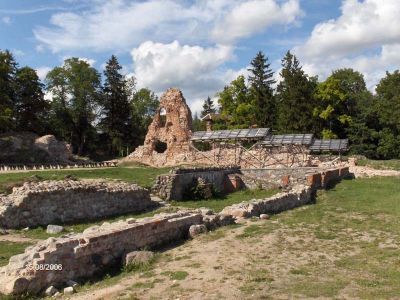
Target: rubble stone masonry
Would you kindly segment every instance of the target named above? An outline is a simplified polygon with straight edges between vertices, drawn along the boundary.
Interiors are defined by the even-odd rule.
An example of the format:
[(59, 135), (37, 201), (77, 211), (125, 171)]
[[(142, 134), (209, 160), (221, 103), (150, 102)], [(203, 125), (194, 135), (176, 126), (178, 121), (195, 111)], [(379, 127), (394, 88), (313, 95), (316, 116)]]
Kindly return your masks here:
[(50, 286), (62, 287), (67, 281), (90, 277), (108, 266), (119, 263), (123, 255), (132, 251), (144, 248), (152, 248), (187, 237), (190, 225), (196, 225), (202, 223), (202, 215), (198, 212), (179, 212), (172, 214), (159, 214), (152, 218), (132, 219), (90, 227), (80, 234), (72, 234), (57, 238), (50, 238), (26, 249), (23, 254), (12, 256), (7, 266), (0, 268), (0, 292), (4, 294), (22, 294), (27, 293), (38, 294)]
[(136, 185), (123, 182), (114, 181), (92, 180), (63, 180), (59, 181), (26, 182), (22, 187), (15, 187), (10, 195), (0, 196), (0, 227), (7, 228), (19, 228), (41, 226), (50, 224), (67, 223), (84, 220), (92, 220), (97, 218), (131, 212), (140, 212), (156, 205), (150, 198), (149, 191)]

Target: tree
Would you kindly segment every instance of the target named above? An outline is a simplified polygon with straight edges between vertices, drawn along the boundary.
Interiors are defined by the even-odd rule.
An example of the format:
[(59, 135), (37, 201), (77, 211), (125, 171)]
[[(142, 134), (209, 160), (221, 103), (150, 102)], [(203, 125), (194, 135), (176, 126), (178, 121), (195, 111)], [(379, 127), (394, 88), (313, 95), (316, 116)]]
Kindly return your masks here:
[(399, 158), (400, 156), (400, 101), (400, 73), (398, 69), (392, 73), (387, 72), (385, 77), (380, 82), (377, 86), (376, 90), (377, 104), (377, 108), (379, 119), (382, 129), (379, 133), (380, 139), (379, 144), (377, 149), (379, 154), (384, 158)]
[(260, 50), (251, 62), (251, 66), (248, 70), (252, 74), (247, 78), (250, 85), (250, 96), (254, 102), (255, 110), (255, 117), (259, 126), (272, 128), (275, 124), (276, 108), (275, 98), (274, 98), (272, 85), (276, 82), (273, 78), (274, 73), (270, 68), (268, 60)]
[(215, 109), (213, 100), (209, 97), (207, 97), (203, 104), (203, 110), (201, 112), (201, 118), (202, 118), (208, 114), (212, 114), (216, 113), (216, 109)]
[(95, 119), (95, 110), (99, 104), (101, 92), (100, 85), (100, 74), (86, 62), (77, 58), (71, 58), (64, 61), (64, 66), (55, 68), (49, 72), (46, 78), (48, 91), (53, 94), (53, 99), (52, 106), (55, 112), (55, 117), (60, 116), (63, 118), (54, 120), (54, 116), (51, 120), (62, 127), (61, 131), (63, 134), (68, 133), (70, 136), (66, 139), (72, 144), (74, 152), (80, 155), (87, 153), (90, 142), (88, 139), (93, 133), (93, 123)]
[(192, 126), (192, 130), (195, 131), (204, 131), (206, 129), (204, 125), (204, 121), (203, 123), (199, 118), (197, 113), (195, 113), (193, 119)]
[(159, 101), (157, 96), (151, 90), (146, 88), (142, 88), (134, 94), (131, 101), (132, 115), (132, 133), (134, 133), (134, 136), (132, 136), (132, 143), (135, 147), (143, 143), (147, 130), (157, 109), (159, 105)]
[(348, 129), (356, 116), (357, 104), (364, 97), (368, 97), (369, 92), (367, 91), (365, 82), (362, 74), (351, 69), (340, 69), (335, 71), (323, 82), (318, 84), (315, 94), (315, 97), (317, 101), (314, 111), (314, 116), (320, 119), (321, 123), (323, 138), (345, 138), (347, 134)]
[(7, 50), (5, 51), (0, 51), (0, 132), (5, 132), (9, 130), (13, 129), (13, 118), (15, 95), (15, 76), (17, 68), (17, 64), (14, 59), (11, 53)]
[(366, 91), (363, 95), (357, 102), (355, 116), (352, 117), (352, 121), (347, 131), (351, 146), (351, 153), (364, 155), (370, 158), (379, 158), (380, 154), (376, 151), (379, 143), (379, 132), (381, 128), (378, 116), (376, 98), (370, 92)]
[(309, 78), (307, 74), (304, 73), (297, 58), (288, 51), (282, 61), (282, 69), (280, 74), (282, 79), (277, 88), (278, 114), (278, 121), (277, 119), (278, 130), (283, 133), (296, 133), (315, 132), (313, 116), (314, 101), (313, 96), (316, 85), (317, 79), (313, 77)]
[(41, 135), (46, 133), (46, 129), (49, 110), (49, 103), (44, 99), (43, 86), (38, 77), (36, 71), (28, 67), (24, 67), (17, 70), (15, 82), (15, 107), (14, 111), (16, 123), (16, 129), (20, 131), (30, 131)]
[(251, 100), (247, 86), (246, 87), (244, 76), (240, 75), (237, 79), (233, 80), (230, 85), (225, 87), (223, 91), (217, 94), (220, 107), (220, 111), (222, 118), (229, 121), (228, 127), (233, 128), (248, 128), (254, 125), (255, 120), (255, 110), (254, 106), (251, 102)]
[(127, 84), (125, 77), (119, 72), (122, 68), (117, 59), (113, 54), (107, 63), (104, 71), (105, 79), (103, 90), (102, 107), (102, 118), (99, 126), (102, 128), (108, 139), (109, 153), (110, 155), (114, 155), (119, 152), (121, 152), (122, 146), (129, 143), (127, 140), (129, 135), (131, 118), (130, 104), (128, 97), (128, 92), (126, 88)]

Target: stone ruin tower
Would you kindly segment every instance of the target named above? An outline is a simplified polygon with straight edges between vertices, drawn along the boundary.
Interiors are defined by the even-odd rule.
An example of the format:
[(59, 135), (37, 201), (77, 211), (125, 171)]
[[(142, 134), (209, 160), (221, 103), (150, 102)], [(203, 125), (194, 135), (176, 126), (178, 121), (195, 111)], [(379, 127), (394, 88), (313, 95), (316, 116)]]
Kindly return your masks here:
[(138, 147), (133, 153), (129, 155), (127, 159), (145, 163), (156, 166), (171, 165), (182, 163), (188, 160), (191, 154), (190, 147), (190, 139), (192, 134), (191, 130), (192, 126), (192, 115), (190, 109), (185, 100), (181, 91), (175, 88), (170, 88), (161, 96), (160, 105), (156, 112), (150, 125), (143, 146)]

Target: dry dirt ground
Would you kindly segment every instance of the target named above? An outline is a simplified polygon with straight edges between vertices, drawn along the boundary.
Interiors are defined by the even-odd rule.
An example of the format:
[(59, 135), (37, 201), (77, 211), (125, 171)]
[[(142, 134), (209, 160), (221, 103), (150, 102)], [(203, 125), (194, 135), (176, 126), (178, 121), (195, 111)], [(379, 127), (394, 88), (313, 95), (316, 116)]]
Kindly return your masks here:
[(375, 169), (370, 167), (364, 166), (351, 166), (350, 168), (350, 172), (354, 174), (356, 178), (373, 177), (378, 176), (382, 176), (386, 177), (387, 176), (400, 176), (400, 171), (395, 170)]

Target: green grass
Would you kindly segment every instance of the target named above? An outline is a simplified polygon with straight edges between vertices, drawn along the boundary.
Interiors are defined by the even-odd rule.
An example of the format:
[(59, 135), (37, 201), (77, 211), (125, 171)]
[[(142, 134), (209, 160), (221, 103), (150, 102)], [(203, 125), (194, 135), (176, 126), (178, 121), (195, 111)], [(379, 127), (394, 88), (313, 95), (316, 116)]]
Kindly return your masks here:
[[(376, 177), (370, 178), (344, 181), (331, 190), (319, 192), (316, 205), (312, 205), (305, 208), (285, 212), (281, 214), (272, 216), (271, 220), (279, 220), (279, 226), (289, 228), (294, 236), (298, 236), (304, 229), (303, 234), (315, 237), (314, 241), (307, 245), (282, 246), (292, 251), (315, 251), (319, 249), (324, 253), (341, 257), (332, 265), (326, 265), (326, 261), (322, 258), (297, 269), (293, 268), (290, 272), (297, 279), (290, 282), (287, 287), (289, 293), (302, 295), (308, 297), (323, 297), (335, 298), (347, 285), (352, 284), (353, 288), (349, 296), (364, 299), (381, 299), (396, 298), (400, 293), (400, 260), (398, 254), (399, 248), (381, 248), (381, 244), (389, 238), (399, 242), (400, 234), (400, 178), (389, 178)], [(263, 230), (250, 225), (247, 234), (253, 234)], [(369, 240), (356, 240), (354, 236), (374, 237)], [(348, 235), (349, 230), (355, 235)]]
[(54, 170), (21, 172), (0, 174), (0, 193), (10, 192), (10, 186), (21, 184), (25, 181), (36, 175), (42, 180), (60, 180), (64, 179), (66, 175), (71, 175), (77, 178), (84, 178), (93, 179), (97, 178), (122, 180), (128, 182), (136, 183), (141, 186), (149, 188), (153, 185), (155, 178), (159, 175), (167, 173), (170, 169), (166, 168), (138, 167), (133, 168), (123, 167), (117, 167), (115, 168), (94, 169), (82, 170)]
[(362, 166), (368, 166), (372, 168), (379, 169), (385, 169), (400, 170), (400, 161), (399, 159), (385, 160), (378, 160), (362, 159), (364, 160), (359, 160), (357, 161), (357, 165)]
[(216, 212), (220, 212), (224, 207), (234, 204), (253, 199), (253, 198), (258, 199), (270, 197), (278, 192), (278, 190), (251, 190), (247, 189), (247, 190), (240, 191), (226, 195), (221, 197), (202, 200), (194, 200), (186, 201), (187, 200), (180, 201), (176, 201), (172, 202), (172, 206), (177, 206), (197, 209), (195, 208), (206, 207), (211, 209)]
[(159, 274), (169, 277), (172, 280), (184, 280), (189, 275), (188, 272), (184, 271), (166, 271)]
[(32, 244), (28, 243), (17, 243), (5, 241), (0, 241), (0, 267), (3, 266), (7, 265), (11, 256), (18, 254), (23, 253), (26, 247)]

